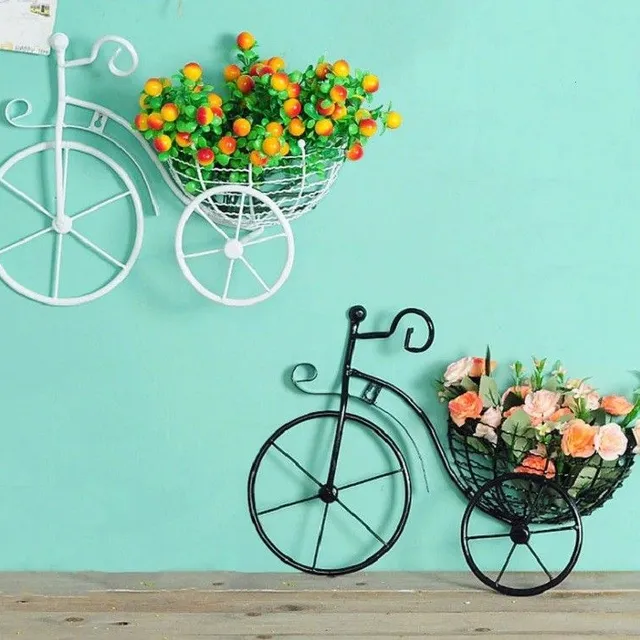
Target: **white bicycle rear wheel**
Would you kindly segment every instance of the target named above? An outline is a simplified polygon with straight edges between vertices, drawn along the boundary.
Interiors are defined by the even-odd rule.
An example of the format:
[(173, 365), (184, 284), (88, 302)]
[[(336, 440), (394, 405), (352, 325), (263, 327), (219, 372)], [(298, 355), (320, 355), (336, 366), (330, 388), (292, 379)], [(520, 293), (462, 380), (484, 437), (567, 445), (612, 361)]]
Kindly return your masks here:
[[(48, 219), (47, 226), (4, 246), (0, 246), (0, 279), (16, 292), (30, 299), (50, 306), (72, 306), (91, 302), (109, 293), (127, 277), (139, 255), (142, 246), (144, 222), (141, 200), (133, 182), (123, 168), (102, 152), (89, 146), (71, 141), (62, 141), (64, 171), (63, 188), (66, 195), (69, 156), (71, 152), (92, 156), (124, 184), (124, 190), (90, 207), (72, 215), (65, 214), (61, 225), (56, 219), (54, 211), (49, 211), (34, 198), (12, 184), (9, 178), (12, 168), (32, 156), (50, 151), (56, 147), (54, 142), (40, 143), (19, 152), (0, 167), (0, 185), (22, 201), (27, 203)], [(117, 258), (74, 228), (75, 223), (80, 219), (90, 215), (115, 202), (129, 198), (133, 206), (135, 233), (128, 257), (123, 260)], [(99, 259), (106, 261), (115, 269), (115, 275), (106, 282), (84, 294), (64, 297), (60, 293), (62, 259), (64, 240), (67, 235), (71, 236)], [(3, 255), (40, 237), (52, 232), (55, 236), (50, 277), (50, 290), (48, 294), (30, 288), (21, 283), (17, 276), (10, 275), (2, 263)]]
[[(175, 242), (176, 257), (181, 271), (190, 284), (202, 295), (212, 301), (228, 306), (250, 306), (268, 299), (278, 291), (290, 275), (294, 259), (294, 242), (290, 224), (276, 203), (270, 198), (258, 190), (249, 186), (228, 184), (212, 188), (199, 195), (187, 206), (178, 223)], [(279, 238), (284, 239), (285, 253), (271, 271), (277, 273), (275, 277), (264, 276), (252, 264), (245, 254), (253, 245), (264, 244)], [(190, 267), (188, 261), (216, 255), (227, 260), (224, 268), (226, 275), (219, 282), (218, 290), (213, 290), (212, 286), (203, 284)], [(270, 235), (260, 235), (260, 230), (241, 237), (240, 233), (243, 229), (243, 217), (250, 215), (255, 200), (271, 209), (279, 224), (269, 228)], [(196, 217), (204, 219), (208, 224), (208, 234), (219, 246), (205, 251), (185, 252), (185, 229), (188, 223)], [(229, 294), (237, 263), (241, 263), (254, 279), (262, 291), (259, 295), (242, 296)], [(220, 197), (229, 197), (233, 202), (235, 220), (230, 219), (228, 213), (218, 210)], [(233, 231), (226, 232), (224, 227), (231, 227)], [(224, 225), (220, 224), (220, 220), (225, 220)]]

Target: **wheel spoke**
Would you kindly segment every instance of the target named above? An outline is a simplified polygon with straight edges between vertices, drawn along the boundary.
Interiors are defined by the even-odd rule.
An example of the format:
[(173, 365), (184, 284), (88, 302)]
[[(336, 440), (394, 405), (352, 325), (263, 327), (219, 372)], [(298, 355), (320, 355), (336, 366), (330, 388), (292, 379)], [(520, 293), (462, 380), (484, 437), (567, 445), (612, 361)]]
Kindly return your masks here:
[(199, 206), (194, 209), (201, 215), (201, 217), (205, 219), (213, 229), (225, 239), (228, 240), (230, 239), (228, 235), (215, 223), (214, 223)]
[[(70, 152), (68, 148), (63, 148), (62, 153), (63, 151), (63, 204), (66, 203), (67, 184), (69, 159)], [(63, 205), (64, 210), (64, 204)]]
[(329, 503), (325, 503), (321, 524), (316, 545), (314, 555), (312, 569), (315, 569), (317, 564), (317, 560), (323, 536), (326, 522), (327, 515), (328, 511)]
[(516, 543), (513, 544), (508, 554), (504, 564), (499, 574), (495, 581), (495, 585), (499, 585), (500, 581), (506, 570), (513, 554), (516, 548)]
[(31, 234), (1, 249), (0, 250), (0, 255), (11, 250), (27, 243), (43, 235), (52, 231), (52, 227), (48, 227), (37, 232)]
[(23, 192), (10, 183), (4, 179), (0, 179), (0, 183), (4, 185), (8, 189), (16, 195), (28, 203), (32, 206), (37, 210), (52, 220), (54, 219), (54, 216), (41, 205)]
[(240, 256), (240, 260), (244, 263), (247, 268), (258, 281), (262, 286), (266, 292), (270, 292), (271, 290), (269, 287), (257, 272), (253, 266), (248, 262), (244, 256)]
[(367, 523), (354, 512), (345, 505), (340, 499), (336, 499), (336, 502), (365, 528), (366, 528), (369, 533), (385, 546), (388, 545)]
[(316, 493), (310, 496), (297, 500), (282, 504), (272, 508), (262, 510), (257, 512), (258, 517), (259, 516), (278, 511), (282, 509), (311, 501), (319, 498), (318, 494)]
[(251, 240), (246, 242), (242, 242), (243, 246), (247, 247), (267, 242), (279, 238), (286, 238), (286, 233), (280, 233), (278, 234), (271, 235), (264, 237), (262, 237), (256, 240)]
[(241, 195), (241, 199), (239, 209), (238, 217), (236, 226), (235, 239), (238, 241), (241, 227), (242, 216), (244, 211), (244, 206), (246, 194), (243, 192)]
[(547, 569), (536, 552), (534, 550), (528, 542), (527, 541), (526, 545), (531, 553), (534, 557), (540, 566), (549, 578), (551, 580), (553, 580), (553, 576)]
[(465, 538), (468, 540), (487, 539), (491, 539), (506, 538), (510, 537), (510, 533), (504, 533), (500, 534), (484, 534), (468, 536)]
[(102, 249), (96, 245), (84, 236), (73, 229), (71, 229), (70, 232), (74, 237), (84, 244), (89, 248), (109, 262), (114, 265), (122, 269), (126, 266), (112, 256), (107, 252)]
[(56, 239), (55, 258), (55, 265), (53, 282), (52, 291), (53, 289), (52, 297), (57, 300), (59, 293), (60, 276), (62, 255), (62, 250), (63, 234), (58, 234)]
[(212, 255), (219, 253), (223, 251), (223, 249), (216, 249), (212, 250), (208, 250), (199, 252), (195, 252), (190, 254), (184, 254), (184, 257), (188, 259)]
[(104, 207), (128, 196), (131, 195), (131, 191), (127, 191), (102, 201), (83, 211), (79, 213), (72, 216), (72, 218), (74, 221), (79, 219)]
[(398, 469), (390, 472), (379, 474), (375, 476), (354, 482), (338, 487), (339, 492), (340, 491), (357, 486), (367, 483), (402, 472), (402, 469)]
[(525, 519), (525, 524), (529, 524), (535, 516), (537, 506), (544, 489), (544, 485), (542, 484), (539, 489), (533, 502), (529, 508), (528, 512)]
[(576, 525), (569, 525), (567, 526), (559, 527), (555, 528), (551, 528), (536, 530), (531, 530), (530, 533), (532, 535), (537, 534), (550, 533), (566, 531), (576, 531)]
[(280, 447), (273, 441), (272, 446), (288, 459), (301, 471), (309, 478), (320, 487), (324, 486), (320, 482), (303, 467), (289, 454)]
[(230, 262), (227, 273), (222, 298), (223, 302), (227, 300), (228, 293), (232, 275), (235, 263), (235, 259), (231, 259)]

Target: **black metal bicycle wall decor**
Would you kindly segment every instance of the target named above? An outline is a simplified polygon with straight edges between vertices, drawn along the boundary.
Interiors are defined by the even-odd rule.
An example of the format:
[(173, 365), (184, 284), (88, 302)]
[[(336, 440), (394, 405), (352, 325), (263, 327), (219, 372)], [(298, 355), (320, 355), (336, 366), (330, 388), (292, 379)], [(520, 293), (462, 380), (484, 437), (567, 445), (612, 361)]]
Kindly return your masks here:
[[(361, 332), (360, 327), (368, 315), (363, 306), (353, 306), (348, 310), (349, 330), (341, 373), (340, 393), (304, 392), (313, 394), (339, 396), (338, 410), (320, 410), (297, 417), (277, 429), (261, 447), (251, 467), (248, 480), (248, 501), (250, 516), (261, 540), (281, 561), (298, 570), (315, 575), (335, 576), (356, 572), (370, 566), (391, 550), (405, 528), (411, 507), (411, 480), (406, 460), (397, 443), (383, 429), (364, 416), (348, 411), (355, 399), (391, 415), (378, 404), (381, 392), (388, 392), (409, 408), (426, 429), (447, 475), (468, 502), (461, 522), (460, 541), (466, 562), (477, 579), (500, 593), (513, 596), (537, 595), (560, 584), (573, 570), (582, 548), (582, 517), (604, 503), (629, 473), (633, 458), (627, 457), (618, 474), (605, 490), (595, 491), (597, 477), (578, 498), (572, 497), (559, 479), (513, 471), (499, 453), (499, 446), (490, 462), (479, 454), (473, 438), (449, 428), (447, 453), (429, 416), (407, 393), (389, 381), (353, 367), (355, 348), (362, 341), (392, 338), (403, 319), (419, 320), (426, 329), (426, 339), (420, 345), (413, 344), (417, 325), (406, 329), (403, 348), (410, 353), (424, 353), (435, 341), (434, 321), (422, 309), (408, 308), (398, 312), (387, 331)], [(292, 377), (296, 385), (314, 380), (318, 372), (311, 364), (296, 365)], [(352, 395), (351, 384), (356, 379), (367, 384), (361, 396)], [(309, 375), (303, 379), (294, 378), (300, 367), (308, 367)], [(547, 557), (554, 557), (554, 569), (547, 567)]]

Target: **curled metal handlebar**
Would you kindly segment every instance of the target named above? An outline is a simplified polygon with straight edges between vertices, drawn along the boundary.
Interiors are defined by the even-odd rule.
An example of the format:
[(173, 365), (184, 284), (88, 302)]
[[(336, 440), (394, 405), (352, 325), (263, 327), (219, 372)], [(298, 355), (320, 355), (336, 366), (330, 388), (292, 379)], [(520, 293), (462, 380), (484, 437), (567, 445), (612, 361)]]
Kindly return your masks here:
[[(94, 63), (98, 57), (103, 46), (108, 43), (115, 43), (121, 45), (110, 58), (108, 64), (109, 71), (114, 75), (120, 77), (125, 77), (134, 73), (138, 66), (139, 60), (137, 52), (131, 43), (122, 37), (109, 35), (101, 38), (94, 43), (90, 57), (69, 61), (66, 63), (65, 67), (74, 67), (88, 65)], [(115, 63), (124, 49), (130, 55), (130, 65), (127, 69), (122, 69)]]
[[(406, 308), (398, 313), (393, 320), (388, 331), (368, 332), (364, 333), (356, 332), (355, 337), (359, 339), (385, 339), (391, 337), (395, 332), (400, 322), (405, 316), (412, 315), (416, 315), (426, 324), (428, 331), (428, 335), (426, 341), (421, 346), (415, 346), (411, 344), (411, 339), (415, 330), (414, 326), (408, 327), (405, 334), (404, 347), (405, 350), (412, 353), (418, 353), (426, 351), (433, 343), (435, 338), (435, 329), (434, 324), (431, 318), (425, 311), (415, 308)], [(361, 306), (354, 306), (349, 311), (349, 317), (355, 327), (366, 318), (367, 313), (365, 308)]]

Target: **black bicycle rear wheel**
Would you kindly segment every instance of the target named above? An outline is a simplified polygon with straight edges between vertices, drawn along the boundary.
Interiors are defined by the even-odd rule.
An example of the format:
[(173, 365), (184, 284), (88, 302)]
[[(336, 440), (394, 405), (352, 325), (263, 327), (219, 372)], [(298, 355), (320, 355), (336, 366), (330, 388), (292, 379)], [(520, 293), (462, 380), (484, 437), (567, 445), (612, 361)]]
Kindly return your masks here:
[[(411, 484), (406, 462), (396, 443), (380, 427), (360, 416), (346, 413), (342, 443), (334, 487), (326, 486), (332, 444), (339, 417), (338, 411), (320, 411), (301, 416), (283, 425), (263, 444), (251, 466), (248, 482), (248, 503), (251, 520), (264, 544), (283, 562), (308, 574), (334, 576), (357, 572), (376, 562), (394, 546), (406, 525), (411, 503)], [(346, 450), (355, 444), (354, 451)], [(354, 549), (345, 548), (353, 543)]]
[[(570, 574), (578, 559), (582, 544), (582, 530), (581, 517), (574, 501), (560, 485), (539, 475), (508, 473), (486, 483), (471, 499), (464, 513), (461, 526), (461, 544), (465, 559), (472, 572), (481, 582), (500, 593), (511, 596), (531, 596), (540, 594), (558, 585)], [(550, 510), (560, 511), (567, 514), (565, 522), (554, 524), (535, 524), (542, 514)], [(553, 557), (557, 568), (549, 570), (548, 557)], [(500, 513), (500, 519), (489, 518), (486, 513)]]

